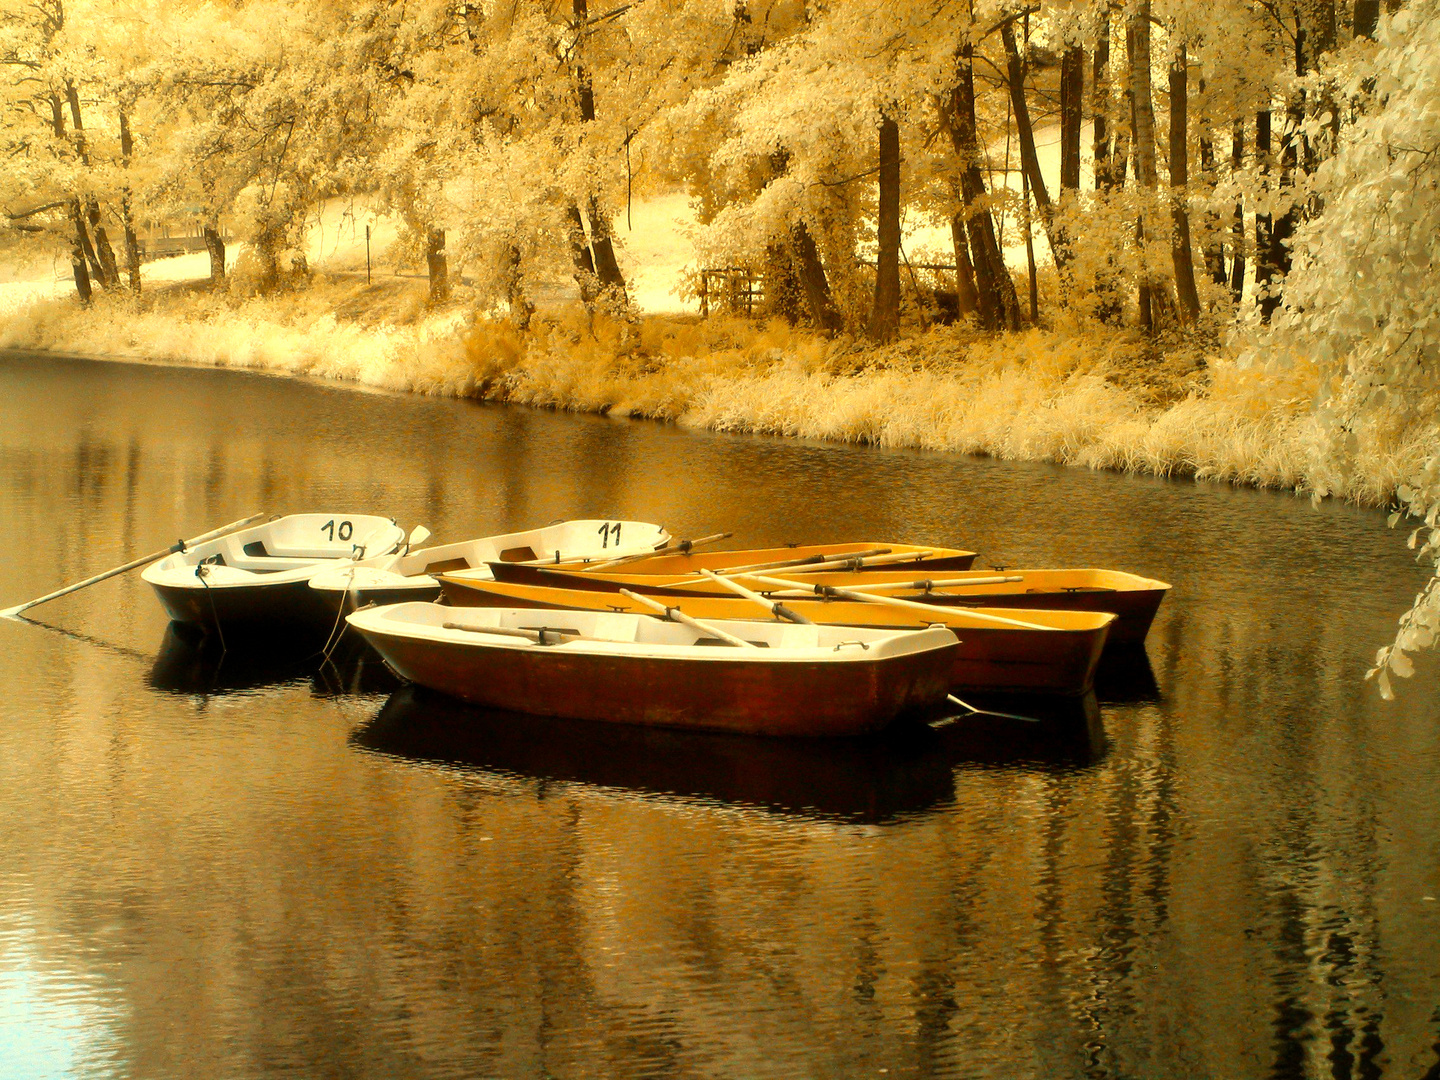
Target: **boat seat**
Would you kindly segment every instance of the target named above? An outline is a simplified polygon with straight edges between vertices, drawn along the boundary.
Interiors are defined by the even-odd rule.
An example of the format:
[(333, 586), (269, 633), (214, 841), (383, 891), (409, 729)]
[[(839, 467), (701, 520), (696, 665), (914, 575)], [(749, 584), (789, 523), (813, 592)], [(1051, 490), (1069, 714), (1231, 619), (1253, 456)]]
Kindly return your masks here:
[(255, 573), (273, 573), (315, 565), (315, 558), (270, 556), (268, 557), (247, 557), (235, 560), (229, 565)]
[(268, 547), (263, 540), (256, 540), (245, 544), (243, 548), (244, 555), (251, 558), (270, 559), (335, 559), (351, 557), (351, 551), (339, 545), (328, 545), (317, 547), (285, 546), (277, 545)]
[(795, 624), (784, 627), (778, 645), (782, 648), (810, 648), (817, 647), (819, 642), (819, 628), (814, 625)]
[(635, 642), (640, 624), (637, 615), (625, 613), (598, 613), (594, 620), (592, 635), (599, 639), (623, 642)]

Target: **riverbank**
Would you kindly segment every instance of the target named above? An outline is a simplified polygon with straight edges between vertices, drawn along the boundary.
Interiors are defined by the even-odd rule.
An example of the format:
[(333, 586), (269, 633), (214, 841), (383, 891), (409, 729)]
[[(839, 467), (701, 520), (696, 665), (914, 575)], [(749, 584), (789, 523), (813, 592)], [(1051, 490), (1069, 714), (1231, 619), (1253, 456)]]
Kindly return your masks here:
[(124, 359), (145, 359), (306, 375), (387, 389), (651, 419), (720, 431), (785, 435), (903, 448), (909, 447), (1332, 494), (1368, 505), (1386, 505), (1397, 486), (1420, 467), (1440, 430), (1370, 423), (1352, 442), (1353, 461), (1334, 462), (1313, 409), (1318, 374), (1301, 361), (1282, 375), (1241, 370), (1217, 344), (1179, 338), (1155, 343), (1132, 331), (1059, 327), (988, 336), (956, 326), (937, 326), (882, 348), (849, 339), (825, 339), (785, 324), (656, 314), (628, 320), (571, 308), (545, 312), (523, 333), (504, 321), (476, 317), (462, 300), (437, 309), (428, 305), (421, 280), (317, 275), (308, 289), (244, 301), (189, 285), (156, 290), (142, 297), (102, 296), (86, 309), (70, 298), (35, 301), (9, 314), (0, 330), (0, 346)]

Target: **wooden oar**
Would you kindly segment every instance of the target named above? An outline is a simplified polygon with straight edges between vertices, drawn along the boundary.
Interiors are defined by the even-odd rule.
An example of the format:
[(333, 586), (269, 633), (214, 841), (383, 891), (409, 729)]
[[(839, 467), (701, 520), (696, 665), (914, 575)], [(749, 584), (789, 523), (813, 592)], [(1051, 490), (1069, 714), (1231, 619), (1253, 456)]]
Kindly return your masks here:
[(655, 549), (651, 551), (635, 553), (600, 563), (588, 565), (584, 569), (593, 572), (623, 565), (643, 559), (674, 554), (687, 554), (696, 547), (721, 541), (734, 535), (730, 531), (690, 540), (684, 540)]
[(836, 556), (826, 562), (806, 566), (789, 571), (793, 573), (807, 573), (852, 569), (863, 569), (895, 563), (921, 561), (934, 553), (932, 549), (922, 549), (918, 551), (885, 553), (873, 555), (859, 554), (852, 556)]
[[(826, 596), (904, 608), (928, 613), (934, 621), (938, 607), (940, 615), (944, 613), (944, 606), (928, 604), (868, 593), (862, 593), (826, 585), (818, 584), (812, 587), (816, 595)], [(952, 609), (982, 621), (1032, 630), (1054, 630), (1054, 627), (988, 614), (969, 607)], [(789, 589), (793, 588), (794, 582), (752, 574), (746, 576), (763, 584)]]
[(441, 628), (465, 631), (474, 633), (525, 638), (542, 645), (559, 644), (579, 639), (581, 635), (546, 627), (538, 628), (520, 628), (473, 626), (452, 622), (444, 622)]
[(888, 548), (877, 548), (845, 555), (827, 555), (823, 553), (787, 560), (723, 568), (727, 574), (749, 573), (758, 571), (798, 567), (805, 566), (807, 570), (825, 567), (831, 564), (839, 565), (844, 561), (887, 555), (892, 551)]
[(251, 523), (265, 515), (257, 513), (191, 539), (181, 541), (171, 546), (134, 560), (120, 566), (14, 607), (0, 611), (0, 616), (13, 617), (30, 608), (82, 589), (99, 582), (161, 559), (169, 555), (217, 538)]
[(947, 700), (966, 709), (969, 715), (987, 715), (1033, 723), (1040, 723), (1041, 721), (1034, 717), (988, 709), (978, 708), (952, 694), (947, 694)]
[[(850, 591), (863, 592), (918, 591), (928, 593), (935, 589), (965, 586), (988, 585), (1024, 581), (1023, 577), (1018, 575), (990, 576), (968, 579), (923, 579), (907, 582), (899, 582), (846, 586)], [(812, 594), (813, 589), (809, 587), (798, 587), (784, 592), (776, 592), (772, 595), (794, 598)], [(797, 586), (804, 584), (796, 581)]]
[(622, 588), (619, 593), (662, 614), (668, 619), (682, 623), (737, 647), (758, 648), (752, 643), (729, 633), (709, 623), (701, 622), (682, 612), (678, 607), (668, 606), (651, 599)]
[(711, 570), (702, 568), (701, 573), (740, 596), (762, 606), (777, 617), (799, 624), (813, 624), (813, 621), (791, 610), (781, 603), (769, 599)]

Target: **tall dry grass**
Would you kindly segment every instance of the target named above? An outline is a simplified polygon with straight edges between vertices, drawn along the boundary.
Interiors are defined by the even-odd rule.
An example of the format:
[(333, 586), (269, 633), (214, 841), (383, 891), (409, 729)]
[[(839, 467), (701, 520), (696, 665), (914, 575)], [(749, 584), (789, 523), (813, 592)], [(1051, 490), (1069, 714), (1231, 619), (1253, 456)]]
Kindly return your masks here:
[(781, 323), (757, 324), (738, 319), (622, 318), (573, 310), (556, 313), (522, 334), (504, 321), (427, 308), (421, 284), (366, 286), (341, 279), (301, 292), (242, 302), (181, 289), (143, 302), (109, 296), (85, 310), (69, 300), (36, 303), (12, 315), (0, 330), (0, 345), (295, 373), (389, 389), (474, 397), (547, 408), (649, 418), (720, 431), (788, 435), (891, 447), (913, 447), (1332, 494), (1374, 506), (1390, 500), (1396, 485), (1422, 465), (1440, 426), (1403, 427), (1381, 412), (1355, 431), (1346, 461), (1334, 460), (1313, 413), (1318, 373), (1301, 361), (1284, 373), (1244, 371), (1218, 355), (1199, 363), (1193, 346), (1162, 353), (1135, 334), (1100, 329), (1036, 330), (994, 337), (945, 326), (883, 348), (820, 338)]

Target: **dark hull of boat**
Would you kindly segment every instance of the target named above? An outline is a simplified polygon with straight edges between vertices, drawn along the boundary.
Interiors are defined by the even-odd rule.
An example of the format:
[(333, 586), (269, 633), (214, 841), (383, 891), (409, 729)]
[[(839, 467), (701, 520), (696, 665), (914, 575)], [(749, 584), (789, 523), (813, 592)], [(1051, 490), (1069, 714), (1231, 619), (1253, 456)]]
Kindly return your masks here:
[[(952, 656), (951, 687), (958, 691), (1079, 696), (1093, 689), (1095, 673), (1110, 634), (1118, 623), (1092, 630), (1039, 631), (1006, 627), (952, 628), (960, 641)], [(447, 602), (456, 607), (500, 607), (531, 606), (547, 610), (570, 610), (563, 605), (523, 600), (510, 595), (489, 593), (482, 588), (472, 588), (443, 583)], [(881, 623), (855, 623), (860, 626), (894, 630), (895, 626)]]
[(673, 728), (790, 737), (834, 737), (859, 735), (881, 730), (904, 715), (925, 715), (940, 706), (950, 685), (951, 649), (943, 648), (875, 661), (759, 663), (745, 660), (660, 658), (586, 654), (553, 648), (501, 648), (423, 640), (363, 630), (364, 636), (398, 674), (415, 683), (478, 705), (520, 713)]
[(1131, 646), (1143, 643), (1166, 593), (1164, 589), (1142, 590), (1077, 590), (1051, 592), (999, 593), (983, 595), (967, 595), (963, 599), (951, 596), (900, 593), (892, 594), (920, 602), (966, 607), (1034, 609), (1112, 613), (1118, 617), (1109, 629), (1108, 644), (1114, 646)]
[(497, 774), (757, 807), (788, 816), (875, 823), (926, 810), (954, 795), (953, 764), (946, 736), (924, 725), (905, 725), (860, 740), (799, 740), (737, 737), (723, 734), (523, 715), (478, 707), (412, 685), (393, 693), (374, 720), (351, 735), (352, 744), (374, 752)]
[[(327, 612), (305, 580), (281, 583), (209, 588), (193, 588), (151, 584), (171, 621), (213, 633), (218, 626), (222, 633), (264, 630), (287, 633), (315, 630), (323, 625)], [(334, 614), (332, 610), (328, 615), (333, 623)]]
[[(1118, 618), (1110, 628), (1108, 643), (1112, 646), (1125, 646), (1143, 643), (1166, 593), (1164, 589), (1128, 590), (1100, 589), (1065, 589), (1056, 591), (968, 593), (963, 597), (947, 594), (892, 593), (912, 601), (965, 607), (1016, 608), (1112, 613)], [(707, 597), (730, 599), (734, 594), (722, 588), (677, 588), (646, 584), (626, 584), (578, 573), (559, 573), (544, 567), (524, 566), (496, 573), (496, 579), (516, 584), (590, 591), (618, 592), (620, 588), (627, 587), (651, 596), (684, 598)], [(460, 606), (475, 603), (465, 595), (472, 590), (442, 583), (447, 602)], [(887, 565), (884, 570), (898, 569)]]
[(961, 642), (956, 651), (952, 675), (954, 690), (998, 693), (1079, 696), (1093, 690), (1095, 673), (1107, 640), (1107, 628), (1090, 631), (1038, 631), (1000, 627), (989, 627), (982, 629), (955, 629)]

